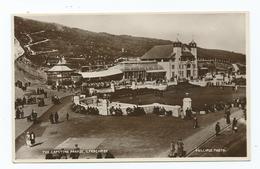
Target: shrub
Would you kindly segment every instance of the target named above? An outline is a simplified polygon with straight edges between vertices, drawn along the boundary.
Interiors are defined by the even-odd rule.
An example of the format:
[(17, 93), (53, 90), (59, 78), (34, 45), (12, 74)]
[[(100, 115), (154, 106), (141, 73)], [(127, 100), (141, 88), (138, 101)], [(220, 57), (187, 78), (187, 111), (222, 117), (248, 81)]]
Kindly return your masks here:
[(171, 111), (166, 111), (166, 116), (172, 116), (173, 112)]
[(167, 112), (164, 107), (157, 107), (155, 106), (153, 110), (153, 113), (157, 115), (165, 115)]
[(142, 107), (134, 107), (131, 111), (131, 108), (126, 108), (128, 109), (127, 112), (128, 114), (126, 115), (131, 116), (142, 116), (146, 114), (146, 113)]

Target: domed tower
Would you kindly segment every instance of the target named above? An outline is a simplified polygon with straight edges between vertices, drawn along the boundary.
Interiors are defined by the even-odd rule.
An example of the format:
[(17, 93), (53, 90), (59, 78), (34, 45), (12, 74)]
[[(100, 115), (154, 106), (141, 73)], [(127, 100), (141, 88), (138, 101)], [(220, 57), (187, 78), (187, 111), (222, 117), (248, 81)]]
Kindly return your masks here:
[(195, 78), (195, 80), (198, 76), (198, 65), (197, 50), (197, 45), (193, 39), (189, 44), (190, 49), (192, 54), (195, 58), (195, 60), (193, 62), (194, 67), (193, 68), (193, 78)]
[(179, 60), (180, 57), (182, 52), (182, 44), (177, 38), (176, 41), (173, 42), (173, 52), (175, 55), (175, 60)]
[(197, 45), (195, 41), (193, 39), (189, 44), (189, 46), (191, 50), (191, 52), (195, 57), (197, 60)]

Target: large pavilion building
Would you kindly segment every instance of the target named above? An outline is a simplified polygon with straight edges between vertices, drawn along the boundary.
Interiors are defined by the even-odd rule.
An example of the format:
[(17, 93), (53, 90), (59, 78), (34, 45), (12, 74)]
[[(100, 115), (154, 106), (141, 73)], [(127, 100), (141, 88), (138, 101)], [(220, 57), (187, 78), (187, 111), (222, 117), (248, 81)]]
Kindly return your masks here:
[(196, 43), (192, 40), (189, 44), (183, 44), (178, 40), (174, 42), (172, 43), (174, 44), (166, 45), (161, 45), (155, 46), (152, 48), (141, 57), (141, 60), (146, 61), (156, 61), (166, 72), (166, 78), (167, 80), (182, 79), (196, 79), (198, 76), (198, 70), (197, 47)]
[(192, 41), (188, 44), (183, 44), (178, 40), (172, 43), (174, 44), (167, 45), (163, 45), (155, 46), (145, 53), (140, 59), (130, 60), (120, 62), (115, 66), (111, 67), (107, 69), (94, 71), (87, 69), (86, 72), (82, 70), (80, 73), (86, 82), (95, 81), (124, 80), (137, 81), (145, 81), (164, 80), (171, 81), (195, 79), (198, 77), (198, 70), (197, 47), (196, 42)]

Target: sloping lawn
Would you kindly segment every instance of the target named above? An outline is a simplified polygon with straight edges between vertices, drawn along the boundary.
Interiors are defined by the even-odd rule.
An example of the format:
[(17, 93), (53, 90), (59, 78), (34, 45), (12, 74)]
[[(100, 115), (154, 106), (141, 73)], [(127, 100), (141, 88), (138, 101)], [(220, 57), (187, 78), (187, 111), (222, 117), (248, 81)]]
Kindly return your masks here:
[(220, 101), (224, 102), (228, 102), (232, 101), (233, 98), (241, 97), (245, 97), (246, 95), (246, 88), (239, 88), (238, 92), (234, 92), (231, 87), (225, 87), (224, 90), (218, 87), (204, 87), (206, 88), (191, 86), (184, 87), (180, 86), (172, 86), (174, 87), (170, 87), (165, 91), (164, 91), (162, 96), (158, 96), (158, 94), (154, 93), (138, 95), (131, 97), (119, 97), (115, 99), (111, 100), (113, 101), (117, 101), (125, 103), (139, 104), (143, 105), (144, 104), (159, 103), (173, 105), (182, 105), (182, 101), (184, 97), (187, 97), (185, 93), (189, 93), (188, 95), (192, 100), (192, 107), (194, 108), (203, 109), (205, 103), (206, 104), (213, 104)]

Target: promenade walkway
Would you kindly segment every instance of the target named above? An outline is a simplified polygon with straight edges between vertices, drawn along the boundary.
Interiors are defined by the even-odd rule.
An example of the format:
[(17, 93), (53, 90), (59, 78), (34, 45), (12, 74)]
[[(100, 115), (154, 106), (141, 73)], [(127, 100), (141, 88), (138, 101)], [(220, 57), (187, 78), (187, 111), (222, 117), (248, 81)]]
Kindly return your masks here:
[[(192, 151), (196, 149), (199, 145), (203, 144), (206, 140), (215, 135), (215, 126), (218, 121), (220, 124), (221, 130), (227, 127), (228, 125), (227, 123), (226, 125), (226, 120), (224, 117), (209, 125), (203, 129), (195, 133), (187, 138), (183, 140), (184, 145), (184, 149), (188, 155), (191, 151)], [(242, 117), (243, 116), (243, 112), (237, 108), (236, 108), (232, 110), (231, 117), (230, 116), (231, 122), (233, 118), (236, 117), (237, 119)], [(159, 155), (159, 157), (168, 157), (170, 150), (167, 150)]]
[[(51, 100), (51, 96), (53, 95), (57, 95), (61, 98), (74, 94), (70, 92), (63, 92), (61, 91), (59, 92), (55, 90), (51, 90), (46, 88), (43, 89), (48, 92), (48, 98), (46, 98), (44, 99), (45, 103), (45, 106), (39, 108), (37, 104), (29, 105), (24, 105), (24, 115), (25, 117), (31, 114), (33, 108), (33, 110), (35, 110), (38, 116), (39, 117), (40, 117), (49, 109), (53, 106), (53, 104)], [(34, 122), (28, 122), (26, 117), (22, 119), (16, 119), (14, 120), (15, 128), (15, 138), (16, 138), (25, 132), (33, 123)], [(30, 87), (29, 90), (32, 90), (37, 88), (35, 85), (34, 87)]]

